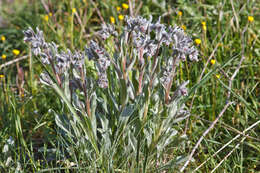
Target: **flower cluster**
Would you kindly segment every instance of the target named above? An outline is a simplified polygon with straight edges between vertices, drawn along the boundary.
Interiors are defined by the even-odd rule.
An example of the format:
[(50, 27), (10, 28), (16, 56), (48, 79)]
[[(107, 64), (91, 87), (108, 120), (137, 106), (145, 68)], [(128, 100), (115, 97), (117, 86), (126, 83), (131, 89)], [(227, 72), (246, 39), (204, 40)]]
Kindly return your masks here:
[[(171, 27), (167, 27), (160, 22), (160, 17), (154, 24), (152, 21), (152, 15), (148, 20), (142, 17), (132, 17), (126, 16), (125, 19), (126, 25), (121, 38), (127, 44), (131, 43), (138, 54), (139, 62), (144, 65), (144, 57), (158, 57), (159, 49), (165, 46), (172, 50), (172, 55), (169, 59), (167, 66), (162, 74), (160, 80), (164, 88), (170, 88), (167, 85), (171, 84), (175, 67), (178, 64), (179, 60), (185, 60), (187, 55), (191, 61), (198, 61), (198, 51), (192, 44), (192, 39), (185, 34), (183, 29), (177, 26)], [(57, 45), (53, 42), (49, 43), (45, 42), (42, 31), (37, 28), (36, 33), (30, 28), (24, 32), (25, 37), (24, 41), (30, 43), (34, 55), (39, 55), (43, 64), (51, 65), (55, 74), (61, 75), (60, 79), (62, 80), (62, 76), (64, 72), (68, 71), (69, 68), (74, 68), (78, 71), (85, 70), (83, 66), (85, 61), (85, 57), (83, 53), (79, 52), (72, 53), (68, 48), (66, 51), (59, 51)], [(91, 40), (89, 46), (85, 48), (85, 54), (89, 60), (94, 60), (98, 75), (98, 85), (102, 88), (108, 88), (107, 69), (110, 64), (111, 59), (105, 49), (99, 46), (97, 42)], [(113, 25), (103, 24), (100, 31), (97, 32), (104, 41), (112, 35), (119, 36)], [(46, 73), (42, 75), (45, 82), (50, 80)], [(183, 91), (181, 95), (186, 95)]]
[[(79, 52), (75, 52), (74, 54), (68, 49), (65, 51), (59, 51), (58, 49), (58, 45), (57, 45), (53, 42), (49, 43), (45, 42), (45, 40), (43, 36), (43, 32), (37, 28), (36, 29), (36, 34), (31, 27), (28, 30), (24, 31), (24, 41), (30, 43), (33, 54), (37, 56), (39, 55), (41, 59), (41, 62), (46, 65), (51, 65), (53, 72), (58, 75), (58, 79), (57, 80), (61, 79), (64, 72), (68, 71), (68, 70), (71, 66), (77, 69), (82, 67), (84, 63), (84, 56), (83, 54)], [(47, 73), (44, 73), (40, 76), (44, 78), (41, 81), (48, 84), (52, 83), (50, 78)]]
[[(135, 18), (126, 16), (125, 20), (127, 25), (124, 30), (125, 34), (126, 40), (132, 40), (134, 46), (137, 51), (139, 56), (139, 60), (143, 60), (143, 56), (152, 57), (156, 58), (157, 57), (156, 53), (162, 46), (166, 46), (172, 50), (172, 56), (168, 58), (166, 66), (163, 71), (160, 79), (161, 83), (165, 89), (169, 91), (171, 87), (176, 67), (176, 66), (180, 60), (185, 61), (187, 56), (190, 61), (198, 61), (198, 51), (193, 45), (193, 40), (188, 36), (187, 36), (182, 28), (177, 26), (171, 27), (172, 26), (167, 27), (160, 22), (160, 17), (154, 24), (152, 21), (152, 17), (148, 20), (139, 16)], [(175, 93), (176, 93), (175, 97), (180, 96), (187, 96), (187, 91), (186, 87), (188, 80), (181, 85), (178, 88)]]
[(113, 26), (109, 24), (102, 24), (101, 29), (98, 33), (103, 40), (105, 40), (111, 36), (109, 35), (118, 36), (117, 30), (116, 32), (114, 27), (115, 26)]
[(44, 33), (37, 28), (36, 29), (37, 33), (35, 33), (31, 27), (28, 30), (24, 31), (24, 36), (25, 34), (24, 41), (27, 42), (31, 43), (31, 45), (32, 51), (34, 55), (39, 55), (41, 53), (41, 49), (44, 48), (48, 47), (47, 46), (44, 39), (43, 34)]
[[(156, 49), (160, 48), (161, 44), (162, 43), (168, 46), (172, 43), (172, 47), (174, 55), (179, 55), (184, 60), (187, 55), (191, 61), (198, 61), (198, 52), (196, 48), (192, 44), (192, 39), (185, 34), (183, 29), (177, 26), (173, 27), (167, 27), (163, 24), (160, 23), (160, 17), (156, 23), (152, 23), (152, 17), (148, 20), (139, 16), (139, 17), (135, 18), (126, 16), (126, 20), (127, 26), (125, 29), (126, 34), (132, 34), (133, 40), (135, 47), (139, 49), (142, 48), (144, 53), (148, 53), (148, 56), (153, 56), (156, 51)], [(153, 40), (151, 35), (152, 31), (155, 35), (155, 37)]]
[(108, 81), (106, 71), (110, 64), (109, 54), (94, 41), (92, 39), (89, 45), (89, 48), (86, 48), (85, 50), (87, 57), (88, 55), (89, 60), (93, 60), (95, 61), (98, 72), (99, 79), (98, 80), (98, 85), (102, 88), (107, 88), (108, 86)]

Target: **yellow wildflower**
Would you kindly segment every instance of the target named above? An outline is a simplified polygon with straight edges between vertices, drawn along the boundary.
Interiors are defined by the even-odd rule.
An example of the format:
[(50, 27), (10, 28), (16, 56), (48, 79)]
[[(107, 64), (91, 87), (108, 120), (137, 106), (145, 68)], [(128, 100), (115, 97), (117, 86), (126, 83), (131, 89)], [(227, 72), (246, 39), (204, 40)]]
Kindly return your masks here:
[(116, 9), (119, 13), (120, 9), (121, 11), (121, 7), (117, 6)]
[(4, 75), (2, 74), (0, 74), (0, 78), (4, 78)]
[(5, 36), (1, 36), (1, 40), (4, 42), (6, 40)]
[(120, 14), (118, 17), (119, 20), (124, 20), (124, 16)]
[(15, 56), (16, 54), (16, 56), (20, 54), (20, 51), (16, 49), (12, 49), (14, 50), (12, 51)]
[(178, 13), (179, 18), (180, 17), (181, 17), (183, 13), (180, 11)]
[(182, 25), (181, 28), (185, 31), (186, 30), (186, 26), (184, 25)]
[(218, 78), (220, 78), (220, 74), (216, 74), (216, 78), (220, 79)]
[(76, 8), (72, 8), (72, 13), (76, 13)]
[(110, 22), (114, 24), (115, 22), (115, 18), (111, 16), (110, 18)]
[(212, 59), (211, 58), (210, 62), (213, 66), (216, 62), (216, 60)]
[(47, 23), (49, 19), (49, 17), (50, 16), (46, 15), (45, 14), (44, 19)]
[(202, 44), (201, 43), (201, 40), (199, 39), (195, 39), (195, 43), (198, 45)]
[(201, 22), (202, 26), (202, 28), (205, 32), (207, 29), (206, 22), (204, 21)]
[(2, 57), (2, 59), (6, 59), (7, 56), (4, 54), (0, 57)]
[(49, 15), (51, 18), (53, 14), (50, 12)]
[(206, 25), (203, 25), (202, 27), (205, 32), (207, 29)]
[(254, 17), (252, 16), (248, 16), (248, 20), (250, 23), (254, 21)]
[(124, 3), (122, 4), (122, 8), (127, 9), (129, 8), (128, 4)]

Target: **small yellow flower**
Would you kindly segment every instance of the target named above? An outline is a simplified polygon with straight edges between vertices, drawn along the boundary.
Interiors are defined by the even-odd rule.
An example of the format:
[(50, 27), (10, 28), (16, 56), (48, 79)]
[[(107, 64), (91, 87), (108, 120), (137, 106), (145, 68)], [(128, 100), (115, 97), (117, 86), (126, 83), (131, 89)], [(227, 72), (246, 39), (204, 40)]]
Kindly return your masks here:
[(20, 54), (20, 51), (16, 49), (15, 49), (12, 51), (15, 56), (16, 54), (16, 56)]
[(198, 45), (202, 44), (201, 43), (201, 40), (199, 39), (195, 39), (195, 43)]
[(121, 7), (117, 6), (116, 9), (119, 13), (120, 9), (121, 11)]
[(110, 22), (114, 24), (115, 22), (115, 18), (111, 16), (110, 18)]
[(50, 12), (49, 15), (51, 18), (53, 14)]
[(84, 3), (86, 3), (86, 0), (83, 0)]
[(128, 4), (124, 3), (122, 4), (122, 8), (127, 9), (129, 8)]
[(207, 26), (205, 25), (202, 26), (202, 27), (205, 32), (207, 30)]
[(252, 16), (248, 16), (248, 20), (250, 23), (254, 21), (254, 17)]
[(186, 30), (186, 26), (184, 25), (182, 25), (181, 28), (185, 31)]
[(124, 20), (124, 16), (120, 14), (118, 17), (119, 20)]
[(207, 22), (203, 21), (200, 23), (204, 26), (206, 26), (206, 23)]
[(216, 62), (216, 60), (212, 59), (211, 58), (210, 62), (213, 66)]
[(202, 28), (205, 32), (207, 29), (206, 22), (204, 21), (201, 22), (202, 26)]
[(220, 78), (220, 74), (216, 74), (216, 78), (220, 79), (218, 78)]
[(178, 13), (179, 18), (180, 17), (181, 17), (183, 13), (180, 11)]
[(7, 56), (4, 54), (0, 57), (2, 57), (2, 59), (6, 59)]
[(6, 40), (5, 36), (1, 36), (1, 40), (4, 42)]
[(49, 19), (49, 17), (50, 16), (46, 15), (45, 14), (44, 19), (47, 23)]
[(4, 78), (4, 75), (2, 74), (0, 74), (0, 78)]
[(76, 13), (76, 8), (72, 8), (72, 13)]

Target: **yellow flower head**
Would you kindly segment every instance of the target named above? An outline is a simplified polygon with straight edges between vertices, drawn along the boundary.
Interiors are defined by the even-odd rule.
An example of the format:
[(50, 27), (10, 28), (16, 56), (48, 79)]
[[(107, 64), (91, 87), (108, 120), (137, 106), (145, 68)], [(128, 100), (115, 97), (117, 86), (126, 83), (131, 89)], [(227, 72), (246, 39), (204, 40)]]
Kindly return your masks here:
[(72, 8), (72, 13), (76, 13), (76, 8)]
[(220, 78), (220, 74), (216, 74), (216, 78), (220, 79), (218, 78)]
[(213, 66), (216, 62), (216, 60), (212, 59), (211, 58), (210, 62)]
[(119, 20), (124, 20), (124, 16), (120, 14), (118, 17)]
[(6, 59), (7, 56), (4, 54), (0, 57), (2, 57), (2, 59)]
[(114, 24), (115, 22), (115, 18), (111, 16), (110, 18), (110, 22)]
[(128, 4), (124, 3), (122, 4), (122, 8), (127, 9), (129, 8)]
[(186, 30), (186, 26), (184, 25), (182, 25), (181, 28), (185, 31)]
[(14, 50), (12, 51), (15, 56), (16, 54), (16, 56), (20, 54), (20, 51), (16, 49), (12, 49)]
[(200, 23), (204, 26), (206, 26), (206, 23), (207, 22), (203, 21)]
[(1, 40), (4, 42), (6, 40), (5, 36), (1, 36)]
[(183, 13), (180, 11), (178, 13), (179, 18), (180, 17), (181, 17)]
[(53, 14), (50, 12), (49, 15), (51, 18)]
[(121, 11), (121, 7), (117, 6), (116, 9), (119, 13), (120, 9)]
[(49, 17), (50, 16), (46, 15), (45, 14), (44, 19), (47, 23), (49, 19)]
[(2, 74), (0, 74), (0, 78), (4, 78), (4, 75)]
[(205, 25), (203, 25), (202, 28), (205, 32), (207, 30), (207, 26)]
[(201, 43), (201, 40), (199, 39), (195, 39), (195, 43), (198, 45), (202, 44)]
[(254, 21), (254, 17), (252, 16), (248, 16), (248, 20), (250, 23)]

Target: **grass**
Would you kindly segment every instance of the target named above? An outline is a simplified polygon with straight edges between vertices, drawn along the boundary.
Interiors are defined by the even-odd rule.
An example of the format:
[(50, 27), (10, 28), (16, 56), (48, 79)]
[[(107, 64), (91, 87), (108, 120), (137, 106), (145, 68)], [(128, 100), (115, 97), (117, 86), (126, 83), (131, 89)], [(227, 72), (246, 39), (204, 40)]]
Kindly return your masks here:
[[(190, 118), (175, 125), (181, 135), (186, 135), (185, 140), (177, 147), (173, 145), (166, 148), (156, 155), (164, 155), (156, 162), (161, 164), (155, 168), (156, 160), (152, 160), (148, 166), (147, 172), (160, 172), (164, 170), (171, 172), (179, 172), (185, 162), (177, 164), (180, 160), (177, 156), (189, 156), (196, 145), (198, 146), (185, 170), (190, 173), (206, 160), (208, 161), (196, 172), (211, 172), (216, 168), (215, 172), (260, 172), (260, 128), (258, 124), (246, 131), (250, 126), (259, 121), (259, 116), (260, 48), (259, 34), (260, 28), (260, 3), (255, 0), (249, 1), (240, 1), (236, 0), (198, 1), (182, 0), (170, 2), (163, 1), (136, 1), (136, 8), (124, 10), (121, 5), (124, 1), (107, 0), (98, 2), (90, 0), (82, 1), (77, 0), (69, 1), (50, 1), (50, 3), (43, 4), (39, 1), (28, 2), (24, 0), (23, 3), (16, 1), (10, 5), (4, 2), (0, 8), (0, 12), (7, 23), (5, 27), (0, 28), (0, 36), (5, 36), (6, 40), (0, 42), (0, 55), (6, 54), (6, 59), (0, 59), (0, 65), (25, 55), (29, 57), (16, 63), (11, 64), (0, 69), (0, 85), (1, 89), (0, 96), (0, 149), (4, 148), (10, 136), (14, 137), (15, 145), (9, 145), (9, 151), (0, 155), (0, 172), (13, 172), (17, 170), (24, 172), (53, 172), (57, 171), (74, 172), (97, 172), (96, 164), (104, 165), (100, 172), (105, 172), (112, 169), (116, 172), (123, 172), (129, 170), (125, 164), (131, 156), (115, 154), (115, 162), (121, 159), (123, 163), (113, 163), (119, 167), (111, 168), (104, 164), (107, 158), (87, 158), (85, 153), (80, 153), (75, 146), (64, 146), (67, 140), (55, 123), (55, 114), (61, 115), (68, 110), (53, 91), (39, 83), (39, 74), (44, 70), (39, 62), (35, 58), (30, 56), (28, 48), (23, 42), (23, 35), (22, 31), (30, 26), (34, 28), (37, 26), (43, 30), (48, 41), (53, 41), (60, 44), (62, 48), (81, 49), (93, 38), (97, 38), (97, 31), (103, 21), (110, 23), (110, 15), (115, 18), (115, 26), (118, 31), (122, 30), (123, 22), (118, 19), (119, 14), (128, 15), (132, 12), (147, 17), (152, 14), (155, 19), (162, 15), (162, 22), (171, 25), (176, 24), (187, 28), (186, 32), (195, 39), (200, 39), (201, 43), (197, 45), (200, 53), (200, 62), (196, 63), (181, 62), (177, 77), (178, 81), (189, 80), (190, 94), (186, 101), (191, 113)], [(145, 158), (140, 157), (130, 171), (140, 171), (145, 162)], [(212, 124), (220, 114), (228, 101), (232, 102), (216, 123)], [(210, 125), (214, 125), (212, 129), (198, 142)], [(14, 55), (12, 49), (20, 49), (20, 55)], [(232, 141), (213, 157), (216, 152), (229, 141)], [(82, 163), (80, 167), (73, 167), (73, 163)], [(250, 22), (247, 16), (254, 16), (254, 21)], [(116, 10), (117, 5), (121, 7), (120, 11)], [(7, 164), (8, 158), (13, 159)], [(230, 80), (234, 73), (234, 79)], [(79, 146), (84, 148), (89, 146)], [(211, 59), (216, 61), (212, 63)]]

